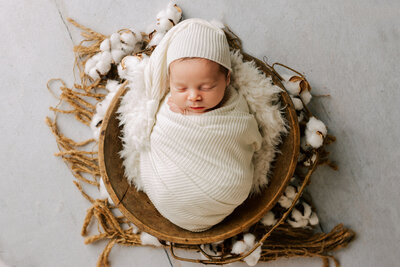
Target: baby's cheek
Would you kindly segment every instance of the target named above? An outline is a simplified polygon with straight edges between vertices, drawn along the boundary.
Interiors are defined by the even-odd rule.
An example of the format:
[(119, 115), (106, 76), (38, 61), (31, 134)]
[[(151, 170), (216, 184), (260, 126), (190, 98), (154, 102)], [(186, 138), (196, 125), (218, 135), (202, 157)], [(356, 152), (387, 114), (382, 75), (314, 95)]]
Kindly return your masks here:
[(182, 113), (183, 112), (183, 108), (182, 110), (178, 105), (175, 104), (177, 103), (174, 103), (171, 97), (170, 97), (167, 102), (168, 105), (171, 111), (178, 113)]
[(171, 102), (173, 102), (173, 103), (181, 108), (183, 108), (183, 105), (184, 101), (182, 101), (182, 97), (181, 97), (174, 95), (175, 96), (171, 96)]

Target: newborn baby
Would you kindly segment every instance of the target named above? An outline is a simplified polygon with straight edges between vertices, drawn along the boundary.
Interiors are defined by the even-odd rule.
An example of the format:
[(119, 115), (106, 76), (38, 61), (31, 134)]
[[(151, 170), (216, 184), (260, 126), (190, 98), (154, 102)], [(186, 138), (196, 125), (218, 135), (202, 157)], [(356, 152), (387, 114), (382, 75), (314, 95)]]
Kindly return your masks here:
[(144, 191), (160, 214), (176, 225), (184, 229), (195, 232), (205, 231), (220, 222), (247, 198), (252, 187), (254, 168), (252, 161), (253, 154), (261, 147), (262, 138), (256, 120), (250, 112), (246, 100), (230, 82), (231, 74), (231, 66), (229, 48), (225, 34), (222, 30), (206, 21), (198, 19), (188, 19), (178, 24), (170, 30), (152, 53), (149, 64), (155, 67), (150, 75), (151, 79), (150, 85), (161, 84), (160, 91), (164, 98), (160, 100), (149, 139), (149, 149), (140, 153), (140, 178)]
[(167, 103), (172, 111), (187, 115), (192, 115), (201, 114), (219, 107), (223, 104), (222, 101), (224, 97), (226, 88), (230, 82), (230, 74), (229, 70), (215, 62), (204, 58), (182, 58), (172, 62), (169, 67), (169, 84), (171, 95), (169, 98)]

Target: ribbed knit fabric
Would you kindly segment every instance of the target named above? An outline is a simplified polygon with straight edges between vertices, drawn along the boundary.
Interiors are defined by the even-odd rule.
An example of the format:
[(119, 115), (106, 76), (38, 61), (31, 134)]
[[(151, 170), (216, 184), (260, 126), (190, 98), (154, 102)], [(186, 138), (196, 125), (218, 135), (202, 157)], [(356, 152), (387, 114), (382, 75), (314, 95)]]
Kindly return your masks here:
[(223, 220), (227, 216), (248, 197), (252, 185), (254, 168), (252, 161), (254, 151), (260, 148), (262, 139), (255, 119), (249, 112), (247, 103), (243, 96), (237, 92), (233, 86), (228, 86), (225, 96), (226, 100), (223, 106), (214, 110), (198, 115), (184, 115), (172, 112), (166, 103), (170, 94), (162, 101), (150, 139), (150, 150), (141, 153), (140, 160), (140, 172), (144, 190), (156, 208), (162, 215), (173, 223), (187, 230), (197, 232), (206, 230)]
[[(169, 60), (176, 59), (182, 57), (201, 56), (217, 62), (231, 70), (231, 65), (229, 51), (229, 47), (225, 36), (223, 30), (205, 20), (197, 18), (190, 18), (182, 21), (168, 31), (152, 53), (148, 62), (144, 70), (144, 79), (146, 90), (146, 105), (147, 125), (146, 134), (148, 139), (155, 122), (155, 117), (161, 100), (166, 94), (169, 88), (168, 81), (167, 57), (169, 53)], [(171, 47), (170, 53), (168, 52)]]
[(216, 26), (211, 27), (210, 25), (197, 23), (192, 23), (173, 37), (175, 38), (173, 40), (170, 44), (167, 51), (167, 69), (172, 61), (180, 58), (189, 57), (195, 57), (206, 58), (222, 65), (231, 71), (231, 65), (229, 47), (225, 34), (222, 29), (216, 29)]

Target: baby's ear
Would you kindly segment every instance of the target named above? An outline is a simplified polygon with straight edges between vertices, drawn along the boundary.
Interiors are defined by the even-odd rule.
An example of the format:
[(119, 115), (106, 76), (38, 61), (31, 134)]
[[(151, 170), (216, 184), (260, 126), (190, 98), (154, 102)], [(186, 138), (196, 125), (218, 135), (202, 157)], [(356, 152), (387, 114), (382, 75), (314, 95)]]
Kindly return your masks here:
[(227, 87), (230, 83), (230, 80), (231, 72), (230, 70), (227, 75), (226, 81), (226, 85)]

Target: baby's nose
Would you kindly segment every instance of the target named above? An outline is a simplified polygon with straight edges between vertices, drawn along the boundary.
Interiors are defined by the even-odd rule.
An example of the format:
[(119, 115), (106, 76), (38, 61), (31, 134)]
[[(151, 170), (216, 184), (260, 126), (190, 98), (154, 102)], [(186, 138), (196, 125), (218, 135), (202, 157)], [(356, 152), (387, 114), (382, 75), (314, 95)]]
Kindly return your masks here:
[(201, 96), (198, 92), (194, 91), (192, 91), (189, 96), (189, 98), (188, 96), (189, 101), (197, 101), (201, 100)]

